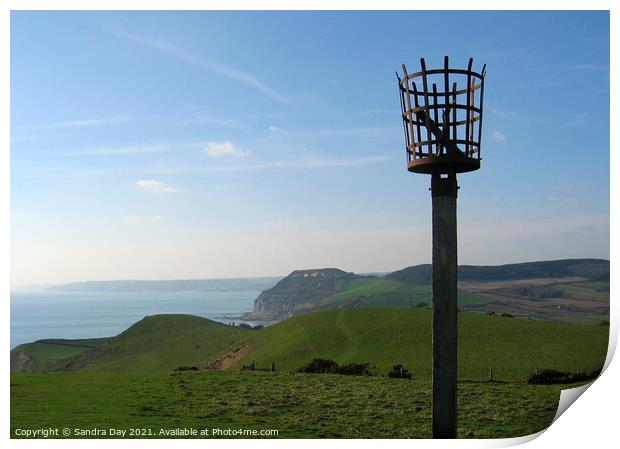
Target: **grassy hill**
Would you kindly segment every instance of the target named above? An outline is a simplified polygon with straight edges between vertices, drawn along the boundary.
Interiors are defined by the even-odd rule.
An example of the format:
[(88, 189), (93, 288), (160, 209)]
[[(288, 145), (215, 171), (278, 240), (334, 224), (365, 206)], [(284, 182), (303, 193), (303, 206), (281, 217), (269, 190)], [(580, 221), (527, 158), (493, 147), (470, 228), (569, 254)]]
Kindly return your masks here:
[[(251, 349), (239, 364), (254, 360), (258, 366), (269, 366), (275, 360), (279, 369), (294, 370), (315, 357), (330, 358), (340, 362), (370, 362), (376, 366), (375, 371), (384, 376), (393, 364), (401, 363), (410, 368), (414, 374), (425, 377), (431, 375), (431, 311), (424, 309), (349, 309), (345, 308), (314, 313), (283, 321), (250, 335), (249, 343)], [(516, 319), (472, 313), (459, 313), (459, 375), (461, 379), (486, 380), (492, 367), (494, 379), (509, 380), (523, 380), (537, 368), (551, 368), (562, 370), (592, 369), (602, 365), (607, 352), (608, 328), (601, 326), (551, 323), (543, 321)]]
[[(371, 362), (377, 375), (385, 375), (392, 364), (403, 363), (417, 376), (428, 378), (431, 372), (431, 311), (426, 309), (378, 308), (344, 308), (314, 313), (292, 318), (260, 330), (251, 330), (222, 324), (189, 315), (160, 315), (145, 318), (121, 334), (102, 343), (96, 347), (65, 359), (62, 369), (90, 371), (167, 371), (183, 365), (206, 365), (235, 368), (254, 360), (259, 367), (270, 367), (274, 360), (279, 371), (295, 370), (315, 357), (330, 358), (340, 362)], [(608, 328), (604, 326), (564, 324), (461, 312), (459, 316), (459, 375), (462, 379), (487, 380), (490, 367), (495, 379), (523, 381), (535, 368), (551, 368), (570, 371), (593, 369), (602, 365), (607, 351)], [(55, 358), (48, 369), (59, 368), (58, 353), (44, 351), (38, 342), (35, 346), (23, 345), (11, 352), (12, 359), (19, 357), (19, 351), (28, 352), (40, 365)], [(35, 358), (34, 348), (40, 348)]]
[[(41, 428), (100, 429), (147, 429), (142, 437), (163, 438), (176, 436), (165, 432), (178, 427), (200, 429), (277, 429), (279, 438), (428, 438), (431, 434), (431, 311), (424, 308), (340, 308), (294, 317), (260, 330), (239, 328), (188, 315), (159, 315), (146, 318), (111, 339), (40, 341), (13, 349), (10, 358), (29, 357), (36, 366), (68, 372), (20, 372), (11, 374), (11, 430)], [(567, 385), (527, 385), (526, 378), (535, 368), (550, 368), (567, 371), (590, 370), (602, 365), (607, 351), (608, 327), (557, 323), (470, 313), (459, 313), (459, 334), (458, 437), (490, 438), (523, 436), (542, 430), (550, 424), (557, 409), (560, 390)], [(373, 377), (290, 373), (315, 357), (330, 358), (340, 362), (372, 362)], [(414, 374), (412, 380), (386, 378), (388, 367), (401, 362)], [(270, 367), (275, 360), (277, 372), (238, 371), (239, 365), (254, 362), (259, 367)], [(171, 371), (180, 366), (204, 366), (208, 362), (225, 370)], [(494, 382), (489, 382), (489, 368), (493, 369)], [(69, 438), (81, 437), (73, 432)]]
[(247, 339), (252, 330), (226, 325), (206, 319), (190, 315), (158, 315), (147, 317), (91, 352), (81, 354), (72, 360), (71, 367), (91, 371), (123, 371), (127, 370), (150, 371), (158, 371), (169, 370), (179, 366), (192, 365), (205, 361)]
[[(458, 270), (458, 280), (463, 281), (477, 281), (488, 282), (506, 280), (543, 278), (576, 277), (595, 280), (609, 280), (610, 264), (608, 260), (598, 259), (564, 259), (560, 260), (529, 262), (491, 266), (459, 265)], [(408, 267), (386, 275), (386, 279), (413, 284), (428, 284), (432, 282), (432, 266), (427, 264)]]
[(32, 343), (19, 345), (11, 351), (11, 372), (18, 371), (32, 371), (52, 369), (59, 369), (65, 365), (67, 359), (77, 355), (94, 349), (109, 340), (108, 338), (94, 338), (92, 339), (51, 339), (39, 340)]
[[(11, 366), (17, 365), (17, 361), (26, 356), (32, 360), (32, 369), (17, 369), (17, 371), (42, 370), (128, 371), (167, 371), (179, 366), (192, 365), (205, 361), (247, 339), (252, 330), (226, 325), (206, 319), (190, 315), (158, 315), (146, 317), (122, 333), (112, 338), (106, 339), (78, 340), (64, 340), (65, 345), (61, 347), (41, 341), (18, 346), (11, 351)], [(89, 347), (78, 347), (79, 343), (85, 341), (94, 343)], [(64, 350), (67, 356), (61, 359)]]

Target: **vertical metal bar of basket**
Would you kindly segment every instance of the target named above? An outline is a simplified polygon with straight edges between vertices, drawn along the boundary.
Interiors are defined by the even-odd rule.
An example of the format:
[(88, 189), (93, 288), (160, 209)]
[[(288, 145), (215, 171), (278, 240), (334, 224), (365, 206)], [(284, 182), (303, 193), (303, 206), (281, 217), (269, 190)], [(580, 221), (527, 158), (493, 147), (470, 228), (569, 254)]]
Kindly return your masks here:
[(458, 110), (457, 105), (457, 82), (453, 82), (452, 96), (453, 106), (452, 112), (453, 116), (452, 123), (453, 130), (452, 137), (453, 142), (456, 144), (458, 139), (458, 128), (457, 121), (458, 117), (457, 110)]
[(428, 97), (428, 83), (427, 78), (426, 67), (424, 58), (420, 58), (421, 66), (421, 74), (423, 82), (423, 90), (425, 111), (425, 123), (426, 133), (428, 145), (428, 152), (429, 156), (432, 156), (432, 134), (430, 130), (430, 117), (428, 111), (429, 102)]
[(467, 89), (466, 93), (467, 101), (466, 117), (465, 148), (465, 155), (469, 157), (470, 127), (470, 112), (472, 105), (470, 104), (471, 96), (470, 98), (471, 84), (471, 70), (473, 62), (472, 58), (469, 59), (467, 74)]
[(403, 129), (405, 138), (407, 161), (411, 160), (411, 153), (409, 149), (409, 144), (410, 138), (407, 124), (406, 119), (406, 112), (405, 103), (401, 79), (396, 71), (397, 81), (398, 79), (399, 98), (401, 106), (401, 111), (403, 122)]
[[(406, 98), (407, 110), (405, 116), (409, 121), (410, 135), (414, 137), (413, 126), (413, 115), (411, 105), (409, 85), (409, 79), (406, 67), (404, 63), (402, 66), (404, 74), (403, 82), (405, 83)], [(408, 151), (410, 146), (413, 142), (413, 154), (415, 159), (415, 137), (410, 139), (408, 146)]]
[[(420, 157), (423, 151), (422, 144), (421, 145), (422, 139), (422, 135), (420, 126), (420, 122), (416, 115), (412, 113), (412, 121), (415, 115), (417, 137), (418, 135), (418, 141), (417, 139), (415, 150), (418, 151), (418, 147), (420, 152)], [(416, 110), (419, 108), (418, 94), (417, 85), (415, 81), (412, 84), (413, 88), (413, 92), (414, 102)]]
[[(439, 123), (438, 118), (438, 99), (437, 86), (434, 82), (432, 86), (433, 90), (433, 111), (435, 125)], [(440, 148), (443, 153), (443, 148), (439, 139), (434, 135), (435, 143), (436, 156), (440, 156)]]
[(470, 136), (468, 140), (472, 141), (471, 142), (470, 151), (468, 156), (472, 157), (475, 150), (475, 143), (474, 139), (475, 127), (475, 113), (474, 109), (475, 105), (475, 77), (471, 74), (471, 92), (469, 93), (470, 97), (470, 110), (468, 113), (468, 118), (470, 122)]
[(444, 56), (444, 102), (443, 117), (444, 121), (443, 128), (444, 139), (450, 140), (450, 136), (449, 117), (450, 119), (449, 110), (450, 112), (449, 105), (449, 61), (448, 56)]
[(478, 161), (481, 157), (481, 150), (480, 152), (481, 144), (482, 129), (483, 117), (483, 109), (484, 81), (486, 68), (486, 64), (484, 64), (481, 72), (480, 91), (480, 98), (479, 107), (480, 111), (479, 116), (478, 139)]

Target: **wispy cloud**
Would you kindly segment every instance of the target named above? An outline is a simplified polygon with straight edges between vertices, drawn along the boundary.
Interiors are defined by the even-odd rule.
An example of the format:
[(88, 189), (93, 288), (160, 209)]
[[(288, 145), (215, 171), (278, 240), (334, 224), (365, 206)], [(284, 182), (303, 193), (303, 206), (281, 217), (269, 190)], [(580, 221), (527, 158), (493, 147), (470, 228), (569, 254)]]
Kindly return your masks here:
[(573, 183), (565, 181), (561, 181), (556, 183), (551, 186), (551, 194), (546, 197), (547, 201), (557, 203), (571, 203), (577, 201), (581, 187)]
[(125, 155), (138, 154), (162, 152), (173, 148), (173, 146), (168, 144), (155, 144), (153, 145), (141, 145), (117, 147), (107, 147), (70, 151), (62, 151), (54, 152), (53, 154), (64, 156), (82, 156), (115, 155)]
[(122, 116), (118, 116), (99, 118), (92, 118), (71, 120), (40, 125), (31, 125), (24, 127), (27, 128), (51, 129), (74, 128), (89, 127), (96, 126), (127, 123), (132, 122), (134, 118), (124, 115)]
[(557, 183), (552, 186), (552, 189), (556, 191), (568, 192), (572, 192), (578, 189), (578, 186), (572, 183), (564, 181), (562, 181)]
[(211, 142), (206, 145), (205, 151), (209, 156), (213, 158), (217, 158), (226, 156), (239, 157), (246, 156), (250, 154), (250, 152), (246, 150), (240, 148), (228, 141), (223, 142)]
[(493, 114), (500, 117), (504, 118), (509, 117), (516, 117), (517, 115), (516, 111), (511, 110), (507, 109), (498, 109), (491, 106), (487, 106), (487, 110)]
[(272, 125), (271, 124), (268, 128), (270, 132), (274, 133), (285, 134), (288, 132), (282, 128)]
[(609, 66), (601, 64), (582, 63), (584, 64), (578, 64), (571, 66), (572, 69), (580, 71), (607, 71), (609, 70)]
[(504, 134), (497, 130), (492, 130), (490, 134), (490, 139), (494, 141), (501, 142), (502, 142), (506, 141), (506, 137)]
[(383, 109), (377, 108), (379, 109), (369, 109), (358, 111), (362, 114), (367, 115), (375, 115), (394, 114), (398, 114), (400, 113), (398, 109), (391, 110), (389, 109)]
[(171, 186), (163, 182), (155, 180), (139, 180), (135, 182), (135, 186), (145, 191), (170, 193), (186, 191), (181, 188)]
[(122, 32), (110, 32), (111, 35), (129, 40), (161, 51), (182, 61), (209, 72), (218, 74), (250, 86), (258, 90), (283, 103), (289, 103), (286, 98), (259, 80), (251, 74), (212, 59), (197, 55), (186, 49), (179, 47), (164, 39), (138, 35), (130, 33)]
[(191, 125), (210, 124), (223, 127), (236, 128), (243, 128), (243, 126), (236, 120), (228, 118), (219, 117), (215, 115), (208, 111), (199, 109), (193, 112), (193, 117), (178, 122), (177, 124), (182, 126)]
[(289, 168), (298, 169), (327, 168), (328, 167), (347, 167), (367, 165), (382, 162), (391, 159), (387, 156), (383, 155), (373, 155), (375, 156), (357, 157), (343, 157), (335, 158), (307, 157), (296, 159), (277, 160), (254, 164), (250, 164), (216, 167), (212, 169), (215, 171), (229, 172), (254, 171)]

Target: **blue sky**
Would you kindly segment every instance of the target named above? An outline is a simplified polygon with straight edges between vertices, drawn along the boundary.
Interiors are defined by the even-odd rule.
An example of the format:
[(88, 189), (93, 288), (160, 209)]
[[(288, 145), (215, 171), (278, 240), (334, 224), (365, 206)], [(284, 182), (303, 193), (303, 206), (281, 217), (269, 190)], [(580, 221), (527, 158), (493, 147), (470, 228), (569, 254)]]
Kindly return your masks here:
[(148, 279), (282, 275), (299, 268), (333, 266), (357, 272), (388, 271), (430, 261), (430, 178), (407, 173), (395, 73), (403, 62), (413, 71), (424, 56), (428, 66), (440, 65), (447, 54), (452, 64), (465, 66), (471, 56), (477, 69), (487, 63), (482, 170), (459, 177), (459, 262), (489, 264), (571, 257), (609, 257), (609, 15), (605, 12), (470, 12), (13, 12), (11, 16), (11, 208), (13, 285), (92, 279)]

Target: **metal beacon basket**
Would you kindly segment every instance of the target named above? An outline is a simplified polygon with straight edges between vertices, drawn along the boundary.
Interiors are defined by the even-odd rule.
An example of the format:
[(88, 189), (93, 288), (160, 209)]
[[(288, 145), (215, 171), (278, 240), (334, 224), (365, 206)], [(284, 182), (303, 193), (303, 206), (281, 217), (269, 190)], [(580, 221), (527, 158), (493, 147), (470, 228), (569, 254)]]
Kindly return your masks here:
[(480, 166), (481, 153), (480, 148), (482, 129), (484, 83), (486, 64), (479, 73), (472, 71), (473, 59), (470, 58), (467, 70), (449, 67), (449, 60), (446, 55), (443, 68), (427, 70), (424, 58), (421, 59), (421, 71), (409, 74), (404, 63), (402, 79), (397, 72), (407, 156), (407, 167), (409, 171), (428, 174), (437, 173), (457, 173), (477, 170)]

